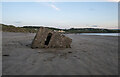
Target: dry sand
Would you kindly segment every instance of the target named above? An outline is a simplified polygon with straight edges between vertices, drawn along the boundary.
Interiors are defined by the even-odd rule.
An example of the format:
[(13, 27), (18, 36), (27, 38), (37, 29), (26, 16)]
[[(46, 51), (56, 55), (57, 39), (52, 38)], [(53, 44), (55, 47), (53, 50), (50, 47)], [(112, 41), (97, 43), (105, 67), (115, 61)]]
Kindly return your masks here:
[(118, 74), (118, 37), (106, 36), (91, 36), (87, 35), (71, 34), (67, 34), (68, 37), (72, 38), (72, 48), (62, 49), (31, 49), (30, 46), (31, 43), (35, 35), (36, 34), (28, 33), (17, 33), (3, 32), (3, 45), (2, 43), (3, 49), (3, 75), (114, 75)]

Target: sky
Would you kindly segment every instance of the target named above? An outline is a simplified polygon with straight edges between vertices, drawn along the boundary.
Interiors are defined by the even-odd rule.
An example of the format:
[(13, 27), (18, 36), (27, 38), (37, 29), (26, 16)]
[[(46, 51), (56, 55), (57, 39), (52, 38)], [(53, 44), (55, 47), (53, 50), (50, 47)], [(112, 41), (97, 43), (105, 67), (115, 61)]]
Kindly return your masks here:
[(59, 28), (63, 29), (74, 28), (102, 28), (113, 29), (117, 29), (118, 27), (118, 3), (116, 2), (110, 2), (110, 0), (107, 2), (2, 2), (2, 23), (7, 24), (11, 24), (17, 26), (43, 26)]

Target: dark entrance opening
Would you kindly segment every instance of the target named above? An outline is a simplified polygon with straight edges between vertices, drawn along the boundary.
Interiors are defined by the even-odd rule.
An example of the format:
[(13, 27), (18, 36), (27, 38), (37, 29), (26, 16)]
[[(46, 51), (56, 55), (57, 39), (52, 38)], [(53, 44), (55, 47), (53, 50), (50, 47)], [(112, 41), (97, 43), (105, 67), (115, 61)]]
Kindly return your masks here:
[(45, 42), (45, 45), (48, 45), (52, 36), (52, 33), (49, 33)]

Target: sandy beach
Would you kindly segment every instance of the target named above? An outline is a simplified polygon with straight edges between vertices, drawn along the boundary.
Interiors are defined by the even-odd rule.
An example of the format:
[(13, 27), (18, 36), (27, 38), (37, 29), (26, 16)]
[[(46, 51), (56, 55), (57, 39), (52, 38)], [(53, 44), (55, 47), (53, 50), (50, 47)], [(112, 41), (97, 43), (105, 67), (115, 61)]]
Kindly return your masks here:
[(2, 40), (3, 38), (2, 51), (3, 67), (2, 71), (3, 75), (117, 75), (118, 73), (118, 37), (114, 36), (96, 36), (88, 35), (70, 34), (66, 34), (66, 36), (70, 37), (72, 40), (71, 48), (61, 49), (31, 49), (30, 45), (35, 35), (35, 33), (19, 33), (7, 32), (3, 32), (3, 35)]

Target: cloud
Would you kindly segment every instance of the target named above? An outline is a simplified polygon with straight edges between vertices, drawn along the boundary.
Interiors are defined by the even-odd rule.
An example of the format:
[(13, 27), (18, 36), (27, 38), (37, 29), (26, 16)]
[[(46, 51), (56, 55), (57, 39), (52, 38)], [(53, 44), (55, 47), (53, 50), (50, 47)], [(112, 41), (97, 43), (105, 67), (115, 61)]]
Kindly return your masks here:
[(58, 11), (60, 11), (60, 9), (54, 5), (52, 4), (49, 6)]
[[(43, 6), (46, 6), (55, 9), (56, 11), (60, 11), (61, 9), (56, 6), (56, 2), (53, 1), (50, 1), (50, 2), (44, 2), (39, 4), (42, 4)], [(39, 2), (38, 3), (39, 3)]]
[(20, 21), (15, 21), (15, 23), (23, 23)]
[(91, 27), (98, 27), (98, 25), (91, 25)]

